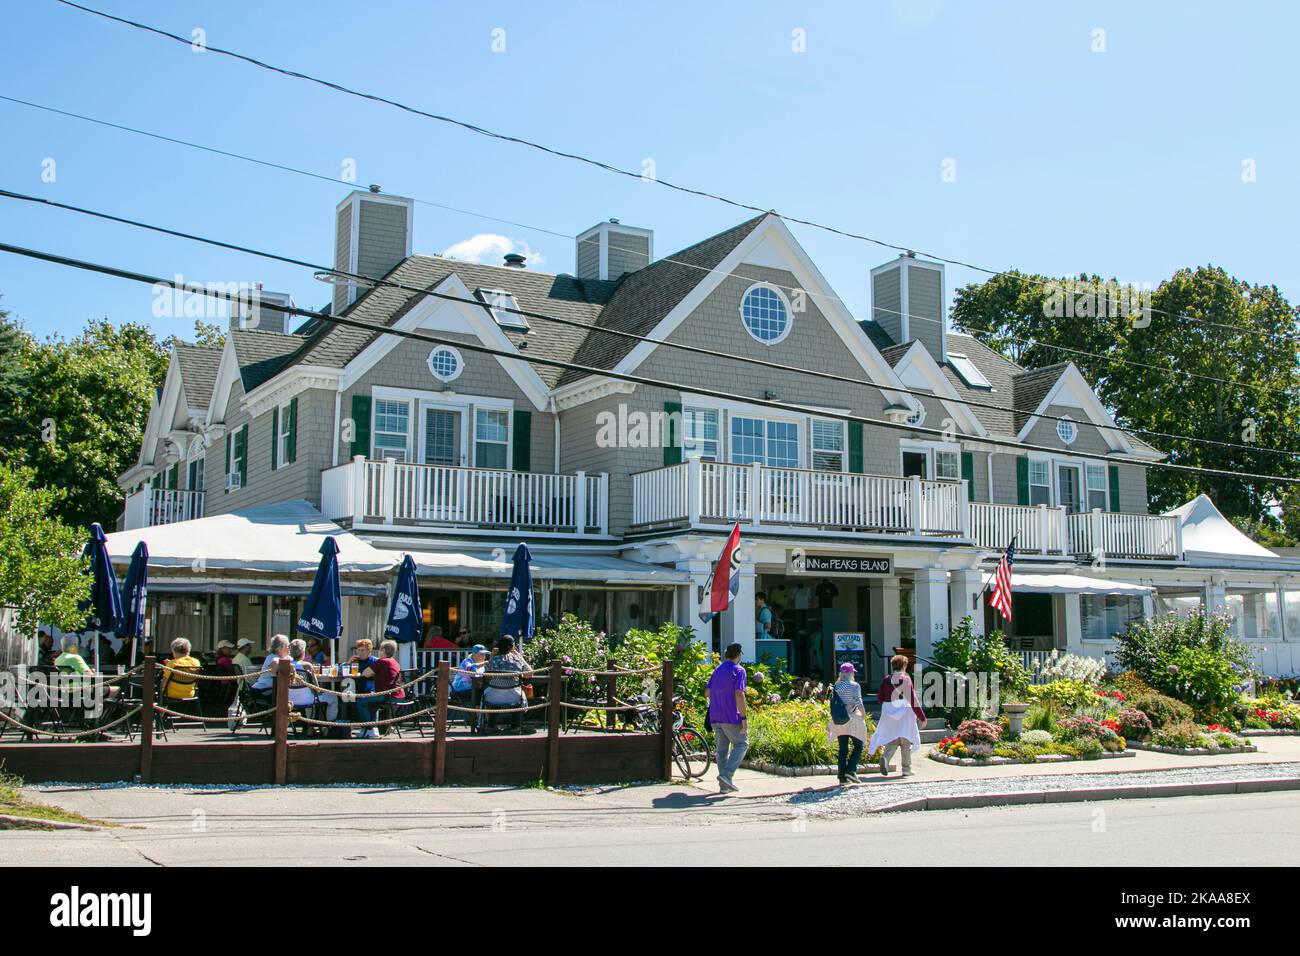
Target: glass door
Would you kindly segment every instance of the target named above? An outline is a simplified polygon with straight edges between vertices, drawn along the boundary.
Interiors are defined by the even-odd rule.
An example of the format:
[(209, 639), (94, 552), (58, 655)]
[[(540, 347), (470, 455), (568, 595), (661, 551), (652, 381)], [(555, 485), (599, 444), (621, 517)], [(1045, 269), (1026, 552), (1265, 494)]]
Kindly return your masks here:
[(1066, 506), (1069, 512), (1078, 513), (1081, 509), (1081, 492), (1080, 470), (1077, 466), (1069, 465), (1059, 465), (1058, 470), (1058, 503)]
[(463, 464), (461, 429), (462, 414), (454, 410), (427, 406), (424, 410), (421, 450), (421, 461), (426, 464), (434, 465), (455, 466)]

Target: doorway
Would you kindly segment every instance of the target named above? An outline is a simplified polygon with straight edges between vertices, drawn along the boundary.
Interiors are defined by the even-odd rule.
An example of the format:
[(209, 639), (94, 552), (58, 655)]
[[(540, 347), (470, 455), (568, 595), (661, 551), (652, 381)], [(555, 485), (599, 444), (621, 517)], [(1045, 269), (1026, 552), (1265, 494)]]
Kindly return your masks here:
[(924, 479), (928, 478), (928, 455), (924, 452), (903, 451), (902, 456), (902, 469), (903, 477), (909, 477), (916, 476)]
[(459, 411), (440, 407), (425, 407), (423, 411), (424, 417), (421, 439), (420, 461), (432, 465), (455, 466), (464, 464), (463, 413)]
[(1061, 464), (1057, 467), (1058, 497), (1058, 504), (1065, 505), (1070, 513), (1078, 513), (1081, 509), (1081, 471), (1078, 466)]

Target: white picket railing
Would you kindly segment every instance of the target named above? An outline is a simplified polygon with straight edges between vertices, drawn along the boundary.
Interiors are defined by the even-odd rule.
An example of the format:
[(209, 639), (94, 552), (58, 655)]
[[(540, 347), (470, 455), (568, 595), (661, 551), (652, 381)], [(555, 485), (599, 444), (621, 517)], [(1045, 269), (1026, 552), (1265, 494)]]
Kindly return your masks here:
[(530, 473), (499, 469), (487, 469), (368, 460), (358, 456), (349, 462), (322, 472), (322, 509), (330, 519), (351, 519), (355, 525), (366, 522), (497, 527), (580, 533), (608, 533), (608, 475)]
[(200, 491), (161, 489), (146, 487), (126, 497), (122, 521), (123, 530), (131, 530), (202, 518), (204, 514), (204, 493)]
[(1095, 508), (1094, 511), (1068, 515), (1070, 549), (1073, 554), (1098, 558), (1113, 557), (1167, 559), (1181, 559), (1183, 555), (1181, 520), (1173, 515), (1148, 515), (1101, 511)]
[(1030, 506), (996, 504), (981, 502), (970, 503), (972, 536), (980, 547), (1003, 551), (1014, 539), (1019, 552), (1058, 555), (1065, 555), (1066, 527), (1066, 510), (1062, 508), (1050, 508), (1046, 505)]
[(968, 532), (967, 486), (965, 482), (769, 467), (754, 463), (743, 465), (690, 459), (685, 462), (633, 475), (633, 526), (744, 522), (750, 524), (791, 525), (960, 537)]

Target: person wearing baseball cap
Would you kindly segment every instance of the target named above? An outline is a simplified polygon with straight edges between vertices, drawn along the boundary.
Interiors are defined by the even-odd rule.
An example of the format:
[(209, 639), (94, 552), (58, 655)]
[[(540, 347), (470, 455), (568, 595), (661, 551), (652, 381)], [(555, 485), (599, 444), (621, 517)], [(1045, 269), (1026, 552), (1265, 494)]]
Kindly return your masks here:
[(840, 665), (838, 679), (830, 691), (830, 717), (827, 727), (828, 746), (838, 747), (838, 777), (841, 785), (861, 782), (857, 774), (858, 765), (869, 735), (865, 723), (865, 711), (861, 688), (856, 679), (856, 669), (853, 664), (846, 662)]
[(474, 644), (468, 651), (467, 655), (459, 665), (451, 681), (451, 689), (453, 693), (462, 694), (468, 693), (472, 687), (473, 676), (469, 672), (482, 673), (490, 654), (485, 646), (481, 644)]
[(252, 641), (246, 637), (238, 641), (235, 646), (236, 652), (232, 660), (232, 662), (239, 671), (245, 674), (252, 670), (256, 669), (255, 665), (248, 652), (254, 646)]

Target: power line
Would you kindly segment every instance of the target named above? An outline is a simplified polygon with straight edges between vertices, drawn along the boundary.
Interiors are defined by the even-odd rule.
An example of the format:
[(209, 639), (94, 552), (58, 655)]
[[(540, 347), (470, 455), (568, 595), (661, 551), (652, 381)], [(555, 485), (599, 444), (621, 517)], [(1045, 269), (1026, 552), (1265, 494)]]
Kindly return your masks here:
[[(647, 180), (644, 173), (627, 169), (580, 154), (554, 148), (520, 137), (495, 131), (467, 121), (429, 111), (377, 94), (364, 92), (324, 78), (278, 66), (233, 50), (205, 44), (204, 51), (222, 55), (277, 74), (315, 84), (337, 92), (384, 105), (427, 119), (455, 126), (482, 136), (526, 147), (557, 157), (585, 164), (607, 172), (640, 181), (649, 181), (681, 193), (708, 199), (756, 213), (766, 213), (772, 210), (715, 193), (656, 177)], [(916, 252), (928, 258), (994, 276), (1009, 276), (1013, 274), (962, 260), (931, 253), (801, 217), (781, 216), (786, 220), (840, 236), (907, 253)], [(121, 17), (68, 0), (55, 0), (67, 7), (193, 47), (193, 40), (148, 24)], [(1152, 312), (1249, 334), (1264, 334), (1243, 326), (1221, 323), (1191, 315), (1150, 308)], [(1020, 279), (1050, 287), (1051, 281), (1020, 275)]]
[[(417, 330), (401, 330), (356, 319), (287, 305), (268, 305), (275, 311), (381, 335), (385, 334), (489, 355), (497, 358), (552, 367), (650, 387), (726, 400), (735, 400), (735, 393), (604, 369), (564, 360), (548, 358), (465, 341), (455, 341)], [(158, 287), (199, 294), (233, 303), (246, 303), (246, 296), (191, 282), (182, 282), (0, 242), (0, 251), (54, 264)], [(1162, 469), (1239, 480), (1300, 484), (1300, 478), (1229, 471), (1099, 454), (1081, 451), (1071, 453), (1074, 458)], [(745, 399), (747, 404), (787, 412), (801, 412), (819, 418), (871, 425), (885, 429), (945, 437), (945, 433), (936, 429), (765, 399)], [(983, 444), (1011, 448), (1019, 452), (1059, 453), (1061, 449), (991, 438), (978, 440)]]
[[(355, 182), (303, 169), (88, 116), (0, 94), (1, 100), (186, 147), (356, 189)], [(1257, 392), (1272, 390), (1267, 384), (1247, 382), (1129, 360), (1118, 357), (1045, 342), (1040, 340), (1001, 335), (1007, 341), (1095, 359), (1117, 365), (1157, 371), (1180, 380), (1190, 378)], [(538, 232), (565, 239), (572, 239), (570, 234), (545, 227), (503, 218), (413, 196), (413, 201), (430, 207)], [(800, 290), (813, 297), (839, 303), (850, 310), (856, 304), (870, 311), (900, 316), (906, 315), (899, 310), (852, 301), (835, 295), (812, 290)], [(717, 270), (668, 256), (655, 261), (668, 262), (709, 274)], [(989, 327), (982, 327), (977, 330), (990, 334), (1001, 334)], [(905, 317), (916, 319), (933, 319), (908, 312)], [(1018, 277), (1017, 273), (1003, 273), (1009, 277)], [(742, 278), (756, 278), (735, 274)], [(1162, 433), (1147, 432), (1156, 436)]]
[[(856, 385), (945, 402), (954, 401), (966, 407), (1021, 414), (1056, 422), (1075, 421), (1071, 418), (965, 398), (948, 399), (934, 393), (883, 385), (879, 383), (815, 369), (796, 367), (781, 362), (733, 354), (713, 349), (660, 339), (530, 310), (502, 305), (492, 307), (497, 311), (582, 329), (589, 334), (598, 333), (779, 371), (790, 371), (840, 383)], [(129, 226), (358, 281), (374, 287), (391, 288), (417, 295), (480, 307), (484, 302), (409, 285), (390, 279), (349, 272), (316, 263), (90, 209), (0, 188), (0, 197), (13, 199), (71, 212)], [(1254, 452), (1278, 454), (1300, 459), (1299, 452), (1122, 426), (1091, 423), (1098, 429), (1126, 433), (1140, 433), (1173, 440), (1195, 442)]]

